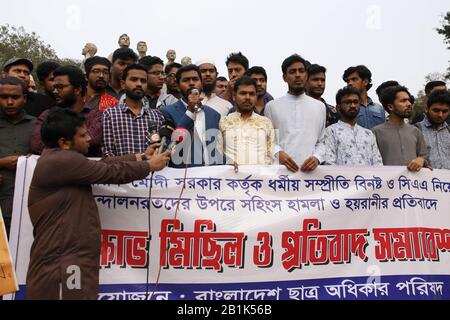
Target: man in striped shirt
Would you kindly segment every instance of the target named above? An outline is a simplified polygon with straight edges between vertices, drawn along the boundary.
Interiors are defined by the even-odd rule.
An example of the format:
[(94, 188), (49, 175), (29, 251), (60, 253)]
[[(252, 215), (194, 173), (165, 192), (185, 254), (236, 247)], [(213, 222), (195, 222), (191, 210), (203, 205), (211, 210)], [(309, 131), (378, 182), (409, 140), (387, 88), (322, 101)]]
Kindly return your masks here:
[(149, 143), (148, 139), (150, 124), (155, 124), (157, 131), (164, 121), (164, 116), (158, 111), (150, 108), (148, 100), (144, 96), (147, 89), (147, 85), (148, 77), (146, 68), (140, 65), (131, 65), (124, 70), (122, 82), (125, 93), (121, 98), (118, 105), (104, 111), (103, 116), (103, 146), (102, 150), (105, 157), (114, 156), (120, 156), (130, 154), (144, 153), (147, 148)]

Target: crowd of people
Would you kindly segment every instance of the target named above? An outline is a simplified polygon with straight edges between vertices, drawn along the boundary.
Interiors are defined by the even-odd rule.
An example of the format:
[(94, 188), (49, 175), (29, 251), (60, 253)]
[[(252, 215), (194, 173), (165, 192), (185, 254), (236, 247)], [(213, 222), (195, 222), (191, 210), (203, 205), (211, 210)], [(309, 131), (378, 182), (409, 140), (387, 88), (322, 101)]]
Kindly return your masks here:
[[(283, 165), (292, 172), (311, 172), (321, 165), (358, 166), (404, 166), (412, 172), (425, 168), (450, 170), (450, 131), (449, 122), (450, 96), (445, 82), (435, 81), (426, 84), (425, 111), (412, 119), (413, 97), (406, 87), (393, 80), (385, 82), (375, 90), (381, 105), (368, 96), (372, 85), (372, 72), (364, 65), (348, 67), (342, 75), (345, 86), (336, 93), (335, 105), (323, 99), (327, 72), (326, 67), (311, 63), (296, 53), (282, 60), (281, 69), (288, 93), (275, 99), (268, 92), (266, 70), (260, 66), (251, 66), (247, 58), (240, 52), (227, 55), (228, 79), (218, 76), (216, 63), (208, 58), (183, 66), (175, 61), (167, 64), (157, 56), (139, 57), (131, 48), (116, 49), (111, 58), (94, 56), (84, 60), (83, 68), (46, 61), (37, 66), (37, 76), (41, 93), (30, 90), (30, 76), (35, 66), (27, 57), (13, 58), (5, 62), (0, 83), (0, 204), (7, 229), (11, 222), (15, 175), (18, 157), (30, 154), (42, 155), (48, 165), (37, 167), (30, 191), (29, 208), (38, 242), (33, 247), (29, 275), (33, 290), (29, 296), (38, 297), (47, 296), (35, 268), (42, 262), (42, 251), (51, 254), (50, 248), (57, 246), (47, 233), (40, 233), (36, 230), (50, 230), (57, 220), (50, 219), (52, 201), (63, 199), (71, 191), (63, 188), (68, 182), (88, 184), (102, 182), (119, 183), (145, 176), (149, 171), (162, 169), (168, 160), (171, 167), (178, 168), (218, 165)], [(165, 125), (185, 129), (190, 135), (169, 154), (157, 154), (148, 135)], [(79, 153), (104, 159), (95, 165), (79, 157)], [(76, 150), (56, 160), (55, 150)], [(62, 170), (60, 180), (51, 182), (52, 170)], [(98, 246), (94, 246), (90, 265), (98, 256)], [(98, 223), (93, 212), (93, 224), (84, 227), (99, 229)], [(148, 162), (148, 166), (128, 164), (132, 161)], [(77, 203), (89, 207), (95, 205), (90, 201), (82, 202)]]

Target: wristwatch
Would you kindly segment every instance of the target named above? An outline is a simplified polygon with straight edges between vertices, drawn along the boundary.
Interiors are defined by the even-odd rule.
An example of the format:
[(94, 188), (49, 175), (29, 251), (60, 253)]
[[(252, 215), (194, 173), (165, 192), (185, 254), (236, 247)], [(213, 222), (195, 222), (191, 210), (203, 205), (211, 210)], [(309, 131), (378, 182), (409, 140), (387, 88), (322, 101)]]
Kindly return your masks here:
[(139, 156), (141, 156), (142, 161), (146, 161), (149, 160), (145, 153), (143, 153)]

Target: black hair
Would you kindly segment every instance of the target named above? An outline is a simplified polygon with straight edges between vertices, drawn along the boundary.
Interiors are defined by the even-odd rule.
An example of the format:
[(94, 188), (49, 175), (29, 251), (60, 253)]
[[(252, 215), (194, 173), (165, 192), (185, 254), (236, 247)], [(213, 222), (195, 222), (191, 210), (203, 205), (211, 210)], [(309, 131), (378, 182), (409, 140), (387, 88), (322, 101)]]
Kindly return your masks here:
[(155, 65), (159, 64), (163, 66), (164, 66), (164, 64), (163, 60), (156, 56), (146, 56), (142, 58), (141, 58), (138, 63), (143, 66), (147, 69), (147, 71), (151, 69), (153, 65)]
[(309, 65), (306, 60), (299, 55), (297, 54), (293, 54), (284, 60), (281, 67), (282, 69), (283, 74), (284, 76), (287, 72), (287, 69), (293, 64), (299, 62), (303, 64), (305, 68), (306, 69)]
[(259, 66), (254, 66), (252, 67), (246, 71), (244, 75), (249, 76), (254, 75), (252, 74), (256, 74), (263, 75), (264, 76), (266, 83), (267, 81), (267, 75), (266, 71), (263, 67)]
[(376, 93), (379, 97), (381, 93), (385, 88), (397, 86), (400, 84), (396, 81), (394, 80), (390, 80), (382, 83), (382, 84), (377, 87), (376, 92)]
[(427, 107), (429, 108), (434, 104), (446, 104), (450, 109), (450, 93), (446, 90), (437, 90), (430, 93), (429, 98), (427, 102)]
[(307, 69), (309, 76), (320, 73), (324, 73), (324, 75), (327, 71), (327, 69), (323, 66), (316, 64), (310, 64), (307, 68)]
[(85, 122), (85, 117), (80, 113), (74, 111), (70, 109), (58, 107), (53, 107), (49, 112), (47, 116), (42, 125), (40, 133), (41, 134), (41, 138), (46, 147), (51, 148), (58, 148), (58, 141), (61, 137), (72, 142), (77, 130), (77, 129), (83, 126)]
[(432, 82), (428, 82), (425, 87), (425, 93), (427, 96), (432, 92), (435, 87), (442, 86), (446, 86), (446, 83), (443, 81), (430, 81)]
[(3, 78), (0, 78), (0, 86), (5, 85), (7, 85), (20, 86), (24, 95), (26, 95), (28, 94), (28, 90), (26, 85), (24, 81), (22, 79), (15, 77), (7, 77)]
[(385, 89), (381, 92), (380, 101), (387, 112), (389, 108), (387, 108), (389, 104), (394, 104), (395, 101), (398, 93), (401, 92), (406, 92), (411, 98), (411, 94), (409, 92), (408, 88), (398, 85), (400, 86), (389, 87)]
[(255, 91), (257, 89), (257, 85), (255, 80), (249, 76), (245, 75), (236, 80), (234, 87), (234, 92), (237, 93), (240, 86), (247, 86), (252, 85), (255, 87)]
[(236, 53), (230, 53), (226, 60), (226, 65), (227, 67), (229, 63), (234, 63), (239, 64), (243, 66), (245, 70), (248, 70), (249, 66), (249, 60), (240, 52)]
[(180, 83), (182, 73), (188, 72), (191, 71), (195, 71), (197, 72), (200, 79), (201, 79), (201, 74), (199, 69), (198, 66), (191, 64), (192, 65), (187, 65), (182, 67), (179, 69), (178, 70), (176, 74), (176, 79), (177, 83)]
[(216, 81), (229, 81), (225, 78), (226, 77), (221, 76), (217, 77)]
[(339, 105), (341, 104), (341, 101), (344, 96), (346, 96), (354, 94), (358, 96), (358, 98), (361, 98), (361, 93), (355, 88), (350, 86), (346, 86), (338, 91), (336, 95), (336, 104)]
[(123, 80), (125, 81), (126, 80), (128, 75), (131, 70), (139, 70), (144, 71), (147, 75), (147, 71), (148, 71), (146, 67), (140, 64), (133, 64), (126, 67), (123, 72), (122, 79)]
[(49, 60), (45, 61), (38, 65), (36, 71), (37, 77), (39, 81), (43, 81), (53, 72), (58, 68), (62, 65), (61, 64), (55, 61)]
[(344, 71), (343, 78), (344, 81), (347, 82), (347, 78), (353, 73), (357, 73), (362, 80), (366, 79), (368, 80), (368, 84), (366, 87), (366, 91), (369, 91), (372, 86), (373, 86), (372, 81), (372, 75), (371, 71), (365, 66), (363, 65), (359, 65), (354, 67), (349, 67), (348, 69)]
[(69, 65), (65, 65), (67, 66), (62, 66), (58, 68), (54, 71), (54, 75), (55, 77), (60, 76), (68, 76), (70, 84), (74, 87), (77, 88), (81, 88), (81, 94), (84, 96), (86, 92), (87, 88), (87, 80), (81, 69), (77, 67)]
[(107, 58), (98, 56), (94, 56), (87, 59), (84, 64), (85, 68), (86, 75), (90, 75), (89, 74), (94, 65), (103, 65), (107, 67), (108, 69), (111, 67), (111, 63)]
[(165, 66), (164, 71), (167, 75), (173, 67), (174, 68), (180, 69), (183, 66), (180, 64), (175, 62), (170, 64), (169, 64)]
[(117, 59), (119, 59), (125, 60), (132, 59), (134, 63), (135, 62), (138, 60), (138, 56), (136, 54), (132, 49), (128, 48), (120, 48), (116, 50), (115, 50), (113, 54), (112, 61), (113, 64)]

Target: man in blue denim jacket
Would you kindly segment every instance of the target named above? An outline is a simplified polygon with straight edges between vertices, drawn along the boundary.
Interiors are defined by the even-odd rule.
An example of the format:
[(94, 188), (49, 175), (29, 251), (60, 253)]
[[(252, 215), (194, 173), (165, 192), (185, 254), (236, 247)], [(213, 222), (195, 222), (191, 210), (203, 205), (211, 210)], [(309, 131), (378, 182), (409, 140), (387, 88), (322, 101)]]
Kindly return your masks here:
[(372, 86), (372, 73), (366, 66), (361, 65), (349, 68), (344, 72), (343, 79), (348, 85), (357, 88), (361, 95), (361, 100), (360, 111), (357, 118), (357, 124), (365, 128), (370, 129), (385, 122), (385, 113), (384, 109), (380, 104), (374, 103), (372, 99), (368, 96), (368, 92)]

